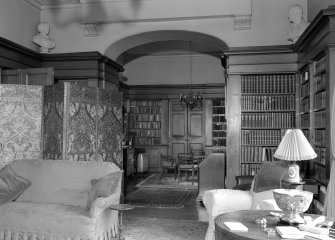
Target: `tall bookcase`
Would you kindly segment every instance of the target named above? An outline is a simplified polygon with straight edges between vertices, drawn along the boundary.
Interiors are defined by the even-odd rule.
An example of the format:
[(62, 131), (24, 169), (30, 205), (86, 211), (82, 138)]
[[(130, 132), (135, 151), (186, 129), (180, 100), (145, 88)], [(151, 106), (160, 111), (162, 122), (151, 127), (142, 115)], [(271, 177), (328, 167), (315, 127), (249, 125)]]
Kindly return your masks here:
[(161, 144), (161, 101), (157, 100), (130, 100), (129, 121), (129, 131), (135, 133), (135, 146), (155, 146)]
[(212, 130), (213, 146), (217, 147), (226, 146), (227, 138), (227, 128), (225, 110), (225, 98), (213, 98), (212, 101)]
[(242, 75), (241, 90), (241, 155), (240, 159), (241, 167), (241, 175), (255, 175), (263, 161), (274, 161), (273, 155), (282, 138), (285, 133), (286, 129), (295, 127), (295, 113), (296, 91), (296, 75), (293, 73), (270, 73), (266, 74), (248, 74)]
[(323, 52), (317, 56), (313, 62), (308, 64), (301, 68), (300, 72), (299, 97), (299, 117), (300, 115), (299, 123), (300, 127), (310, 142), (318, 156), (312, 161), (311, 170), (312, 177), (324, 185), (327, 185), (329, 170), (328, 163), (329, 155), (327, 158), (326, 148), (328, 143), (326, 136), (326, 132), (330, 133), (330, 128), (327, 124), (327, 100), (328, 96), (327, 88), (328, 80), (326, 66), (326, 58)]

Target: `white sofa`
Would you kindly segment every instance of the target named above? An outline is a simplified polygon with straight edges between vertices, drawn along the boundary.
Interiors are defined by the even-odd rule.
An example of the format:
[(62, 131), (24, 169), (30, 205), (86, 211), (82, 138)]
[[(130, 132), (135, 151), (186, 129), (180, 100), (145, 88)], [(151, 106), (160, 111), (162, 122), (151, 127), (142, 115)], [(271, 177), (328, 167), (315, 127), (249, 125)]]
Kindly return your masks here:
[[(16, 240), (20, 239), (25, 240), (47, 240), (51, 239), (82, 240), (109, 240), (117, 236), (118, 213), (108, 208), (112, 204), (118, 204), (120, 200), (122, 175), (122, 171), (114, 164), (109, 162), (98, 162), (92, 161), (86, 162), (80, 161), (76, 162), (60, 160), (16, 160), (9, 165), (14, 174), (31, 182), (30, 186), (14, 201), (8, 202), (0, 206), (0, 240)], [(104, 187), (107, 191), (102, 191)], [(107, 193), (110, 195), (102, 196)]]

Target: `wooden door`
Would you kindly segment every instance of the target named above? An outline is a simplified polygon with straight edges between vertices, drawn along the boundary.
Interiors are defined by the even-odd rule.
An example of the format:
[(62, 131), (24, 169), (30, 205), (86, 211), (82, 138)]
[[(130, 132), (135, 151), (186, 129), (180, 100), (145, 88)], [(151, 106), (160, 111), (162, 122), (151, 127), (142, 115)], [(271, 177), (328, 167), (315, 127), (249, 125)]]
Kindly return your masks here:
[(189, 152), (191, 148), (202, 148), (205, 142), (204, 125), (204, 115), (203, 106), (200, 106), (191, 110), (177, 100), (170, 100), (170, 138), (169, 140), (170, 154), (177, 157), (178, 153)]
[(1, 72), (0, 83), (3, 84), (9, 84), (30, 85), (37, 85), (41, 86), (52, 85), (54, 84), (54, 69), (50, 67), (46, 67), (48, 68), (36, 68), (18, 69), (2, 70)]

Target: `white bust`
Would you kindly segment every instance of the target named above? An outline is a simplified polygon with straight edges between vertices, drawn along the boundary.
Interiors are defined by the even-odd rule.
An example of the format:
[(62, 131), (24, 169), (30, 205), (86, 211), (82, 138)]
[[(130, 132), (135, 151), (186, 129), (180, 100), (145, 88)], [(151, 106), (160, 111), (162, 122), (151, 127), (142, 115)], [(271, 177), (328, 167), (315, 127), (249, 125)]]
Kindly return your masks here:
[(297, 5), (294, 5), (290, 8), (288, 16), (290, 24), (287, 35), (287, 40), (292, 42), (295, 43), (307, 27), (309, 24), (303, 18), (303, 9), (300, 5), (296, 4)]
[(37, 28), (39, 32), (39, 33), (33, 36), (33, 42), (40, 46), (40, 52), (45, 53), (49, 52), (51, 48), (52, 50), (56, 45), (53, 39), (52, 39), (48, 36), (50, 28), (48, 24), (46, 23), (41, 23), (39, 24), (38, 24)]

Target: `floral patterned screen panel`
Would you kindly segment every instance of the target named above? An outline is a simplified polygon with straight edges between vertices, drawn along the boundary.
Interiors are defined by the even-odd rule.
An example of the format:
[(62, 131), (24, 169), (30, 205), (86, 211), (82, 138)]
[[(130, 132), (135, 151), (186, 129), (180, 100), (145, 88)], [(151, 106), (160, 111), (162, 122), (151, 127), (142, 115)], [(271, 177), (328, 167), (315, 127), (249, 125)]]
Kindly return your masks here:
[(107, 90), (96, 88), (79, 86), (69, 83), (64, 83), (45, 87), (44, 115), (43, 148), (43, 157), (47, 159), (65, 159), (73, 161), (110, 161), (121, 167), (122, 148), (121, 143), (121, 94), (117, 91)]
[(0, 169), (11, 161), (18, 159), (27, 159), (34, 158), (38, 159), (42, 158), (41, 138), (42, 134), (42, 118), (43, 96), (43, 87), (41, 86), (24, 85), (2, 84), (0, 87)]

